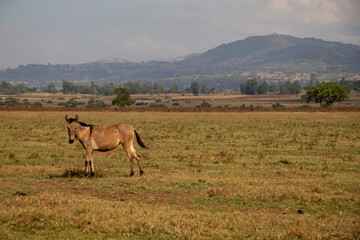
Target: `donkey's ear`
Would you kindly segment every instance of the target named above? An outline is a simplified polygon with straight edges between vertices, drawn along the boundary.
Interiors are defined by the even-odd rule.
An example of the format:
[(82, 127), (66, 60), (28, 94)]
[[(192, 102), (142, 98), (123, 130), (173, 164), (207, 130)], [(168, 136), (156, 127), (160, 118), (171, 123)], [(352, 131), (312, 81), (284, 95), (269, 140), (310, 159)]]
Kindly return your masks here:
[(74, 119), (75, 122), (77, 122), (79, 118), (79, 116), (77, 114)]
[(66, 114), (65, 119), (68, 123), (69, 121), (69, 119), (67, 115)]

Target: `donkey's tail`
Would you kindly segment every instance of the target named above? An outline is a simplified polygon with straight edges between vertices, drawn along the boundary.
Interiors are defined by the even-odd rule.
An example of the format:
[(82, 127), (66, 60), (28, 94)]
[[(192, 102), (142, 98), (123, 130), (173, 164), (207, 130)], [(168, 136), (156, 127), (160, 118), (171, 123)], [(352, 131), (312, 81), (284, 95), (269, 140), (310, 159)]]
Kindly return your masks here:
[(137, 130), (134, 130), (138, 144), (142, 147), (144, 148), (148, 148), (142, 141), (139, 135), (136, 131)]

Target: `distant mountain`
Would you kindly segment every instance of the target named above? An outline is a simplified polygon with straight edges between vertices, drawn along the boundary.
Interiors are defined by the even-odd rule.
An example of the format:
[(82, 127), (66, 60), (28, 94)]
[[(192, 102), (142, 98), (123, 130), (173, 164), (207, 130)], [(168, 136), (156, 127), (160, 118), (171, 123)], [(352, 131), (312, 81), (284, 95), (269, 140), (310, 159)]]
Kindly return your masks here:
[[(19, 82), (25, 82), (32, 86), (43, 88), (50, 82), (56, 82), (58, 86), (64, 80), (86, 83), (93, 81), (100, 84), (110, 82), (117, 84), (127, 81), (137, 81), (151, 84), (157, 81), (162, 83), (166, 86), (177, 82), (180, 87), (188, 87), (190, 83), (195, 80), (203, 83), (207, 83), (212, 87), (229, 88), (237, 86), (240, 81), (248, 78), (249, 74), (254, 76), (259, 72), (277, 72), (281, 71), (287, 74), (306, 72), (315, 72), (336, 78), (339, 74), (350, 73), (360, 74), (360, 47), (352, 44), (346, 44), (321, 40), (312, 38), (297, 38), (292, 36), (276, 34), (262, 36), (255, 36), (218, 46), (203, 53), (191, 54), (183, 58), (175, 58), (171, 60), (166, 60), (137, 63), (129, 62), (120, 58), (105, 58), (93, 63), (89, 63), (73, 65), (45, 65), (31, 64), (13, 69), (0, 70), (0, 81)], [(282, 74), (280, 80), (285, 80)]]
[(265, 36), (257, 36), (249, 37), (245, 39), (221, 45), (195, 57), (185, 59), (183, 64), (199, 68), (203, 67), (210, 68), (226, 66), (231, 66), (236, 67), (254, 65), (261, 65), (274, 62), (286, 63), (290, 61), (301, 61), (320, 62), (326, 65), (348, 65), (360, 67), (360, 47), (352, 44), (345, 44), (338, 42), (332, 42), (311, 38), (298, 38), (286, 35), (273, 34)]

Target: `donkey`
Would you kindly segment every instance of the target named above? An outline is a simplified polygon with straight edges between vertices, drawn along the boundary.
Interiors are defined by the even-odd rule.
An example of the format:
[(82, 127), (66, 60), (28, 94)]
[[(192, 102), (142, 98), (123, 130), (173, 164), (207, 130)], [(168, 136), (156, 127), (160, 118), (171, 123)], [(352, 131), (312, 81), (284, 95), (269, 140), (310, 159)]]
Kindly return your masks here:
[(66, 114), (65, 119), (68, 124), (69, 143), (72, 144), (75, 138), (79, 140), (86, 152), (85, 171), (85, 176), (88, 176), (89, 166), (91, 167), (91, 176), (95, 175), (93, 156), (93, 151), (109, 151), (114, 149), (121, 144), (126, 152), (130, 160), (130, 176), (134, 175), (133, 165), (136, 158), (139, 167), (140, 175), (144, 174), (141, 158), (137, 153), (133, 145), (134, 136), (135, 136), (139, 145), (144, 148), (147, 148), (140, 138), (139, 135), (133, 127), (127, 124), (120, 124), (108, 126), (97, 126), (91, 125), (78, 121), (79, 118), (77, 114), (74, 118), (69, 118)]

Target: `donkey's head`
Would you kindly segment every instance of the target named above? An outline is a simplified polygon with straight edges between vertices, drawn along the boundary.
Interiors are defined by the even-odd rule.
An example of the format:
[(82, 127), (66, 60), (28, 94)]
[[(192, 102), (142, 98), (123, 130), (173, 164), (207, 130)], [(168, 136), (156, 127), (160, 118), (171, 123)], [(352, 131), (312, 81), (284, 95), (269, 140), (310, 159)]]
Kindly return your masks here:
[(76, 133), (78, 130), (78, 115), (75, 116), (75, 118), (68, 118), (67, 114), (65, 117), (65, 119), (68, 124), (67, 128), (68, 128), (69, 139), (69, 143), (72, 144), (74, 141), (76, 134)]

